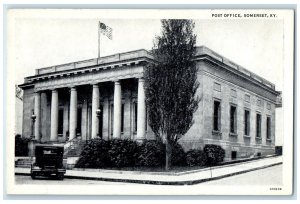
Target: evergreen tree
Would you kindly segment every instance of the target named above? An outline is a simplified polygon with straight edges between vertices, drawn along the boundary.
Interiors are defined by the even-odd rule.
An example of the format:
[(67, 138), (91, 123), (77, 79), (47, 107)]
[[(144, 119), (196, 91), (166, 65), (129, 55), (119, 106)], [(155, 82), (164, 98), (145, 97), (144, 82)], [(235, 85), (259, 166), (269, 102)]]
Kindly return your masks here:
[(161, 36), (156, 36), (152, 52), (154, 57), (155, 63), (148, 65), (145, 69), (145, 87), (146, 101), (149, 112), (149, 123), (157, 138), (163, 141), (166, 145), (166, 170), (170, 169), (171, 163), (172, 149), (180, 138), (188, 131), (193, 124), (193, 114), (198, 108), (199, 99), (196, 95), (196, 91), (199, 86), (197, 79), (197, 70), (196, 63), (193, 59), (196, 49), (196, 35), (193, 34), (194, 22), (191, 20), (183, 20), (172, 19), (168, 20), (162, 20), (162, 31)]

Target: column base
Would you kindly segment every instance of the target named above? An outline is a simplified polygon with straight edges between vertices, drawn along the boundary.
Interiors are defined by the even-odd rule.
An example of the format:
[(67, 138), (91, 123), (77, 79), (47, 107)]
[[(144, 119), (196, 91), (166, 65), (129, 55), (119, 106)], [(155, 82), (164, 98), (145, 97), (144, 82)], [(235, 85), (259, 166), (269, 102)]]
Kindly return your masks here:
[(143, 143), (147, 141), (147, 139), (145, 138), (137, 138), (134, 140), (138, 143)]

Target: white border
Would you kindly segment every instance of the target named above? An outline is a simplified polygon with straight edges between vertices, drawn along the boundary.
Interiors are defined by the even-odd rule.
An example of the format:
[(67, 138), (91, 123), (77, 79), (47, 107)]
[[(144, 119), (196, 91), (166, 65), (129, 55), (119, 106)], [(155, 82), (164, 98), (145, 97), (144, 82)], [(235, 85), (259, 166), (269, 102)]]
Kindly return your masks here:
[[(12, 194), (57, 194), (64, 195), (68, 194), (73, 195), (144, 195), (215, 195), (289, 195), (292, 191), (292, 174), (291, 174), (293, 158), (293, 141), (292, 139), (293, 131), (293, 48), (294, 44), (293, 37), (294, 32), (293, 27), (293, 12), (284, 10), (276, 10), (276, 14), (285, 21), (284, 26), (285, 37), (284, 42), (285, 58), (284, 65), (284, 87), (283, 91), (284, 127), (284, 132), (286, 136), (284, 139), (283, 173), (284, 177), (284, 186), (282, 191), (269, 191), (269, 187), (260, 186), (246, 187), (233, 186), (227, 188), (216, 186), (209, 188), (206, 186), (179, 186), (142, 186), (144, 187), (124, 185), (108, 186), (82, 186), (71, 186), (65, 185), (56, 186), (14, 185), (13, 142), (13, 137), (7, 137), (7, 161), (7, 168), (6, 172), (8, 177), (7, 184), (7, 193)], [(186, 13), (181, 10), (154, 10), (107, 10), (102, 14), (107, 18), (136, 18), (186, 18), (193, 18), (210, 19), (211, 10), (201, 10), (200, 14), (198, 10), (189, 10)], [(50, 15), (59, 15), (59, 18), (73, 18), (77, 16), (79, 11), (71, 10), (34, 10), (21, 10), (17, 11), (8, 11), (7, 47), (13, 47), (13, 36), (8, 34), (15, 32), (13, 27), (15, 18), (24, 17), (44, 18)], [(13, 52), (7, 50), (7, 73), (6, 108), (8, 114), (6, 116), (7, 122), (6, 127), (7, 135), (13, 135), (15, 109), (14, 108), (14, 91), (10, 87), (14, 87), (14, 69)], [(96, 10), (80, 10), (80, 18), (98, 18), (99, 16)], [(243, 10), (235, 10), (235, 12), (243, 12)], [(261, 10), (258, 12), (266, 12), (266, 10)]]

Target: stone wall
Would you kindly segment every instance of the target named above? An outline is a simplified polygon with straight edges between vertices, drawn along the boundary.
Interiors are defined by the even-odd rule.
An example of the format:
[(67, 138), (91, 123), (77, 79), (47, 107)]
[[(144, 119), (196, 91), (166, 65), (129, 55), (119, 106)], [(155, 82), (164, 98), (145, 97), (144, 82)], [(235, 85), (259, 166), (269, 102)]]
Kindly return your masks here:
[[(262, 155), (274, 153), (275, 135), (275, 96), (270, 93), (267, 93), (265, 90), (245, 81), (241, 82), (240, 78), (235, 78), (231, 76), (226, 72), (220, 71), (221, 68), (217, 68), (207, 63), (199, 63), (198, 65), (200, 69), (199, 72), (198, 79), (201, 85), (198, 90), (198, 94), (202, 97), (197, 111), (195, 114), (195, 123), (188, 132), (187, 135), (182, 138), (181, 143), (185, 149), (198, 148), (203, 148), (205, 144), (214, 144), (221, 145), (225, 150), (227, 159), (231, 158), (232, 151), (237, 151), (237, 157), (247, 157), (255, 155), (260, 152)], [(214, 100), (220, 101), (221, 111), (221, 131), (218, 133), (213, 132), (213, 122)], [(230, 106), (232, 105), (236, 107), (236, 134), (230, 134)], [(248, 137), (244, 135), (244, 113), (245, 109), (250, 110), (250, 133)], [(262, 117), (261, 124), (261, 139), (256, 139), (256, 113), (260, 113)], [(266, 135), (266, 124), (267, 116), (271, 116), (271, 140), (267, 142)], [(251, 100), (245, 99), (245, 94), (249, 95)]]

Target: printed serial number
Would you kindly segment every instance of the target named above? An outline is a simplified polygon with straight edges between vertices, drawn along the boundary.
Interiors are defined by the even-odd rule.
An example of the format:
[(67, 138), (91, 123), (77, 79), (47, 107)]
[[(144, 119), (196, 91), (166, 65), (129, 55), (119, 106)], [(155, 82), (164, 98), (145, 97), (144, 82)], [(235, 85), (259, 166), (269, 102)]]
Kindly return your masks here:
[(276, 190), (274, 191), (281, 190), (282, 190), (282, 188), (270, 188), (270, 190)]

